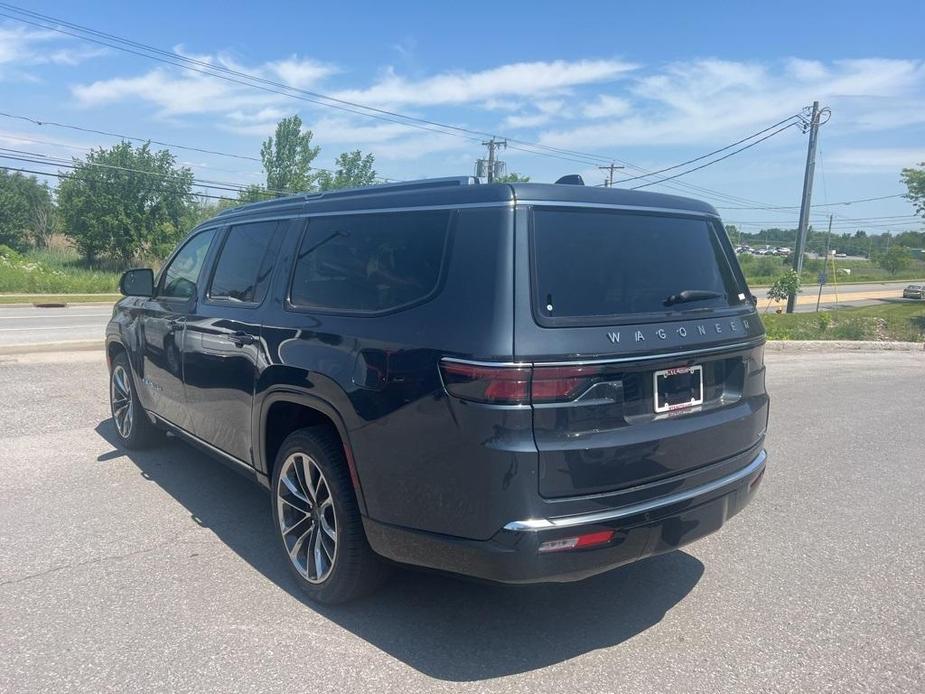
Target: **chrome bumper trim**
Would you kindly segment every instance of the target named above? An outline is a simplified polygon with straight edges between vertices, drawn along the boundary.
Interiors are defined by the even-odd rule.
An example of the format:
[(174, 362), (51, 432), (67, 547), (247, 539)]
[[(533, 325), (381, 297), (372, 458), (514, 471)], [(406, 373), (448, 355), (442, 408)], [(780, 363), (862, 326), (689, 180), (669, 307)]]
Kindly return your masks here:
[(749, 465), (731, 474), (708, 483), (685, 491), (636, 504), (605, 511), (575, 516), (569, 516), (550, 519), (532, 519), (510, 522), (504, 526), (504, 530), (517, 531), (533, 531), (557, 528), (566, 528), (613, 520), (655, 510), (709, 493), (733, 484), (749, 476), (766, 464), (767, 452), (762, 450)]

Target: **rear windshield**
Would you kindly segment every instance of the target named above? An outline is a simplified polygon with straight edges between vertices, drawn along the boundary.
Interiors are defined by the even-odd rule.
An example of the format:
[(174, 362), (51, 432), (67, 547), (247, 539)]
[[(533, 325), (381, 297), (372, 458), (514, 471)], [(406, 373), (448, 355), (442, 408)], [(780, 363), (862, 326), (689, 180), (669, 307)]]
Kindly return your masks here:
[(541, 323), (593, 324), (641, 314), (664, 315), (727, 308), (744, 304), (745, 298), (733, 275), (729, 260), (716, 234), (716, 227), (706, 219), (618, 211), (538, 208), (533, 215), (532, 245), (536, 313)]

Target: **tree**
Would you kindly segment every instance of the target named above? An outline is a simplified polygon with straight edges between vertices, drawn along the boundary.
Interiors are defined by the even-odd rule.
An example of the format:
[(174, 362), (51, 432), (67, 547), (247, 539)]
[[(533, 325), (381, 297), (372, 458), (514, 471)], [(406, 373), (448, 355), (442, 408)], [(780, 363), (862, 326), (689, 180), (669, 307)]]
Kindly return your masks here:
[(79, 252), (93, 265), (104, 258), (126, 265), (143, 254), (166, 255), (186, 230), (182, 225), (183, 217), (192, 201), (191, 191), (193, 175), (190, 169), (176, 166), (176, 159), (168, 150), (152, 151), (148, 143), (135, 149), (129, 142), (123, 142), (108, 149), (91, 150), (84, 160), (74, 159), (75, 169), (64, 178), (58, 188), (59, 211), (65, 234), (73, 240)]
[[(925, 216), (925, 168), (907, 168), (902, 170), (901, 177), (908, 189), (908, 197), (913, 203), (918, 213)], [(925, 167), (925, 161), (918, 166)]]
[(727, 236), (732, 244), (736, 244), (740, 241), (740, 236), (739, 231), (736, 225), (730, 224), (725, 225), (725, 229)]
[(767, 293), (768, 298), (776, 302), (786, 301), (792, 293), (794, 295), (800, 293), (800, 276), (795, 270), (789, 269), (775, 279)]
[(530, 177), (513, 172), (511, 172), (494, 179), (494, 182), (499, 183), (525, 183), (530, 181)]
[(54, 227), (54, 205), (47, 184), (40, 182), (33, 176), (25, 176), (18, 172), (10, 173), (0, 170), (0, 244), (19, 250), (24, 250), (30, 243), (43, 248)]
[(910, 259), (908, 251), (903, 247), (898, 244), (893, 243), (886, 251), (875, 256), (875, 262), (892, 276), (894, 276), (908, 265)]
[(311, 163), (318, 155), (320, 147), (311, 147), (313, 133), (309, 130), (302, 130), (302, 120), (297, 114), (279, 121), (274, 136), (270, 136), (263, 144), (260, 152), (266, 177), (266, 187), (272, 191), (300, 192), (313, 190), (315, 186), (315, 177), (311, 172)]
[(317, 177), (318, 186), (321, 191), (364, 186), (373, 184), (376, 179), (376, 173), (373, 167), (375, 158), (372, 153), (364, 155), (359, 149), (354, 151), (342, 153), (336, 160), (336, 170), (333, 174), (325, 171), (320, 172)]

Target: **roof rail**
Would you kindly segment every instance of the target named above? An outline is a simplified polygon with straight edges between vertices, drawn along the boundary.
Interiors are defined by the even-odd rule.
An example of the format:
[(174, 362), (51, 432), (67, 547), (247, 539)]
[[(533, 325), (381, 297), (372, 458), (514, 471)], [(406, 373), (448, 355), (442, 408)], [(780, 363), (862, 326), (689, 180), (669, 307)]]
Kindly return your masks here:
[(245, 210), (249, 211), (266, 207), (275, 207), (282, 204), (326, 198), (336, 198), (387, 192), (421, 190), (425, 189), (478, 184), (479, 179), (469, 176), (430, 178), (374, 185), (320, 192), (302, 193), (231, 207), (221, 211), (216, 216), (231, 214)]

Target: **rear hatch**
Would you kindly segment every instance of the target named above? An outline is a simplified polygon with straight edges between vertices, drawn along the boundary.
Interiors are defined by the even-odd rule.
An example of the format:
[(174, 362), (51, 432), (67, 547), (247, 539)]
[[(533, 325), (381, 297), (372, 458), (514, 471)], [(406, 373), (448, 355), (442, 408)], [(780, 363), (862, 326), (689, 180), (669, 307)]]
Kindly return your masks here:
[(533, 363), (532, 394), (535, 439), (539, 452), (541, 495), (549, 499), (620, 492), (737, 458), (759, 444), (766, 425), (767, 409), (762, 358), (763, 330), (720, 222), (708, 215), (598, 208), (559, 207), (550, 205), (518, 208), (519, 248), (529, 260), (518, 271), (521, 298), (516, 311), (515, 361)]

